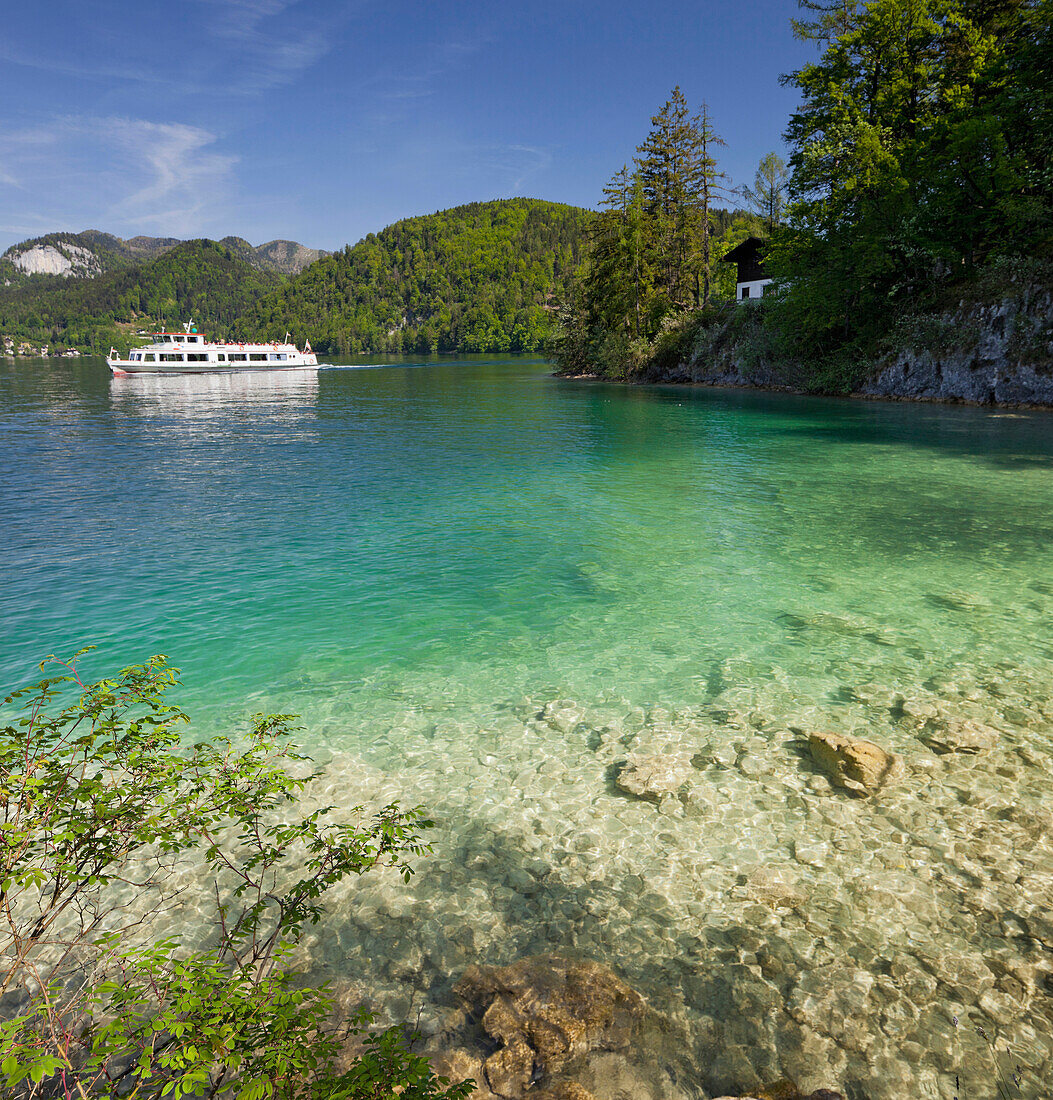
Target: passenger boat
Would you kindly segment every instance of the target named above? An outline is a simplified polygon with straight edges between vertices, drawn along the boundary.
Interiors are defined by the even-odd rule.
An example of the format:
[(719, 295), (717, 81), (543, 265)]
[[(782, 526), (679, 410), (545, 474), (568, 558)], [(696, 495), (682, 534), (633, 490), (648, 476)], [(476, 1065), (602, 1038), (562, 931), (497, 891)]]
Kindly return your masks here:
[(292, 344), (286, 332), (285, 342), (261, 343), (211, 342), (191, 321), (184, 325), (182, 332), (153, 332), (155, 342), (130, 351), (127, 359), (121, 359), (115, 348), (111, 348), (106, 361), (114, 376), (137, 374), (168, 374), (231, 373), (247, 371), (276, 371), (314, 369), (319, 365), (308, 340), (301, 352)]

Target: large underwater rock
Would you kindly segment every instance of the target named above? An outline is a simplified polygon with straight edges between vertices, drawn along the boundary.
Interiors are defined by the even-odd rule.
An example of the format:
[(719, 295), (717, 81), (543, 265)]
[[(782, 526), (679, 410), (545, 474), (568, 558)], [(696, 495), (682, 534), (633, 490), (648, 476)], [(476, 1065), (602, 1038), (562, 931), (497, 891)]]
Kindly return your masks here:
[(852, 738), (836, 733), (810, 733), (808, 739), (808, 745), (812, 759), (827, 775), (833, 783), (861, 797), (875, 793), (902, 774), (903, 766), (901, 758), (897, 755), (886, 751), (870, 741)]
[(616, 785), (622, 790), (639, 798), (660, 801), (663, 797), (676, 794), (692, 774), (693, 770), (692, 760), (693, 754), (688, 752), (653, 754), (629, 753), (615, 780)]
[(550, 955), (525, 958), (505, 967), (472, 965), (453, 989), (492, 1040), (501, 1045), (483, 1064), (485, 1084), (496, 1096), (515, 1100), (565, 1067), (575, 1058), (594, 1050), (622, 1050), (629, 1047), (633, 1031), (644, 1010), (644, 1000), (611, 971), (595, 962)]

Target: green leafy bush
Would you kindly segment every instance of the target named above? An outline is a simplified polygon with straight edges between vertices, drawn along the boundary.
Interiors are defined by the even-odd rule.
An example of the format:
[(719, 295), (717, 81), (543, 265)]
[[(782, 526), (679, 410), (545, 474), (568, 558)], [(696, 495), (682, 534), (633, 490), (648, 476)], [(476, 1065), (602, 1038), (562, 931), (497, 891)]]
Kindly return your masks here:
[[(332, 806), (301, 813), (300, 796), (316, 773), (293, 775), (309, 762), (292, 741), (292, 715), (256, 715), (244, 746), (220, 737), (185, 746), (179, 736), (188, 716), (164, 698), (177, 676), (162, 655), (88, 686), (80, 681), (74, 660), (59, 663), (67, 671), (7, 697), (3, 705), (18, 716), (0, 730), (0, 949), (6, 964), (0, 980), (0, 1079), (8, 1095), (32, 1097), (277, 1097), (283, 1100), (456, 1100), (472, 1090), (435, 1077), (400, 1027), (372, 1033), (373, 1018), (363, 1012), (338, 1027), (327, 990), (308, 988), (288, 966), (290, 954), (306, 928), (321, 919), (326, 892), (345, 879), (385, 866), (409, 879), (411, 858), (430, 851), (421, 834), (433, 824), (419, 808), (405, 811), (393, 803), (365, 822), (358, 806), (334, 818)], [(191, 861), (210, 889), (216, 919), (199, 946), (152, 935), (154, 922), (184, 899), (177, 872)], [(352, 1032), (364, 1040), (364, 1052), (342, 1073), (333, 1068), (345, 1041)]]

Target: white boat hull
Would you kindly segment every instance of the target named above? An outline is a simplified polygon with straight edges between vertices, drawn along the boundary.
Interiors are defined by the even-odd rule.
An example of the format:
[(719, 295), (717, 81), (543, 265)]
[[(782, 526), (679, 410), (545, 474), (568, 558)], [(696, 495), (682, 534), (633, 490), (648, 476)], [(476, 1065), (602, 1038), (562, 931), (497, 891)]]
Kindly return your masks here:
[(127, 360), (115, 360), (107, 359), (107, 364), (114, 376), (127, 376), (139, 374), (172, 374), (185, 375), (301, 371), (318, 370), (317, 359), (312, 355), (312, 362), (292, 363), (259, 363), (237, 364), (213, 362), (175, 364), (134, 362)]

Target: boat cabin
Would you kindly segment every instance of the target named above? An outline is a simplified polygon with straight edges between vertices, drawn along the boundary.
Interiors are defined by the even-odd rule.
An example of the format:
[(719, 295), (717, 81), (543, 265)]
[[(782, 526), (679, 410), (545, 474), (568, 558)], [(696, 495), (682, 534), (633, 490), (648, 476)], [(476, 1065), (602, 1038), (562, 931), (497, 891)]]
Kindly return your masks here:
[(751, 236), (722, 257), (722, 262), (735, 263), (737, 267), (736, 300), (751, 300), (763, 297), (764, 289), (773, 281), (764, 274), (764, 258), (767, 242), (759, 238)]

